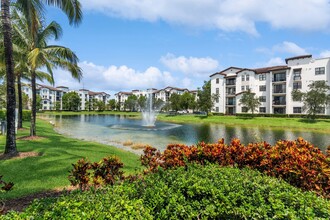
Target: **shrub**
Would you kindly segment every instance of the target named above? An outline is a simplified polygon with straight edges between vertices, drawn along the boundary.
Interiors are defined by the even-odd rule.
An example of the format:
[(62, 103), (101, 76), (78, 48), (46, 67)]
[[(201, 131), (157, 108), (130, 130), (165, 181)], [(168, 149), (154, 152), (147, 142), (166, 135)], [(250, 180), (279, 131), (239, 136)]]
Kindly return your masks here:
[(201, 166), (196, 164), (192, 165), (187, 162), (187, 166), (176, 169), (159, 170), (155, 173), (151, 173), (132, 182), (127, 181), (122, 184), (117, 184), (95, 192), (88, 191), (72, 193), (61, 197), (36, 201), (22, 213), (12, 212), (0, 218), (5, 219), (56, 219), (60, 218), (67, 219), (330, 219), (330, 202), (317, 196), (310, 192), (304, 192), (290, 185), (285, 182), (246, 168), (240, 169), (227, 167), (223, 168), (216, 165), (209, 165)]
[(223, 139), (213, 144), (200, 143), (196, 146), (188, 146), (177, 144), (168, 145), (163, 154), (151, 147), (145, 149), (145, 155), (141, 156), (142, 165), (147, 166), (148, 170), (154, 172), (160, 167), (166, 169), (181, 166), (185, 166), (187, 162), (196, 162), (201, 164), (210, 163), (216, 163), (222, 166), (236, 166), (240, 168), (247, 167), (255, 169), (268, 175), (283, 179), (294, 186), (300, 187), (305, 190), (311, 190), (325, 196), (330, 197), (330, 155), (323, 154), (320, 150), (301, 138), (299, 138), (295, 141), (279, 141), (273, 146), (265, 142), (259, 143), (251, 143), (245, 146), (238, 139), (234, 139), (229, 145), (225, 144)]
[(109, 157), (103, 158), (100, 162), (96, 163), (96, 162), (92, 163), (87, 160), (83, 159), (78, 160), (76, 164), (72, 164), (73, 168), (70, 172), (68, 178), (70, 182), (73, 186), (79, 185), (81, 191), (88, 189), (89, 186), (93, 184), (95, 187), (106, 184), (107, 185), (114, 185), (115, 183), (124, 179), (123, 172), (119, 169), (123, 168), (123, 163), (116, 157), (111, 156)]

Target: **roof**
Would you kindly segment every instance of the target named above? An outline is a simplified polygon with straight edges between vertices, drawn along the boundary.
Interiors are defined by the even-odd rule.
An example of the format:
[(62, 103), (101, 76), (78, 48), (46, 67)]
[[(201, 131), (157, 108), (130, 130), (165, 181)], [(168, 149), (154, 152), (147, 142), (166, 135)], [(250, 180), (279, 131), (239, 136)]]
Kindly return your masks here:
[(54, 87), (45, 85), (38, 84), (36, 84), (40, 86), (40, 88), (46, 88), (50, 90), (57, 91), (61, 91), (63, 90)]
[(297, 59), (312, 58), (312, 55), (300, 55), (302, 56), (298, 56), (287, 58), (285, 59), (286, 63), (287, 65), (288, 63), (288, 61)]
[(217, 72), (209, 76), (211, 77), (218, 74), (221, 75), (227, 76), (226, 75), (224, 72), (228, 70), (233, 68), (234, 69), (242, 70), (242, 68), (236, 67), (230, 66), (232, 67), (230, 67), (226, 69), (221, 71), (222, 72)]
[(285, 65), (281, 65), (283, 66), (276, 66), (266, 67), (254, 69), (254, 70), (256, 73), (257, 74), (266, 73), (272, 71), (282, 70), (286, 69), (290, 69), (291, 68)]

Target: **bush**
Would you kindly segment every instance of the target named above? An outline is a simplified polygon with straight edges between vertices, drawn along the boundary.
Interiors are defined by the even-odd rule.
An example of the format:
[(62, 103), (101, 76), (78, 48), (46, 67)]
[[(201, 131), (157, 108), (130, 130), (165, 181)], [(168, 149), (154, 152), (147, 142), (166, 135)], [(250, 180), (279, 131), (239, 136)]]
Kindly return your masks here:
[(280, 180), (272, 178), (250, 169), (222, 168), (216, 165), (208, 165), (204, 166), (187, 164), (187, 166), (176, 169), (160, 170), (155, 173), (151, 173), (133, 182), (126, 182), (93, 192), (92, 191), (76, 192), (57, 198), (36, 201), (23, 213), (12, 212), (0, 218), (5, 219), (56, 219), (60, 218), (67, 219), (330, 219), (330, 202), (317, 196), (310, 192), (304, 192)]
[(112, 156), (104, 158), (99, 162), (97, 164), (96, 162), (92, 163), (84, 158), (78, 160), (76, 164), (72, 164), (73, 167), (69, 174), (68, 178), (72, 186), (79, 185), (81, 191), (88, 189), (92, 184), (96, 187), (102, 185), (114, 185), (115, 183), (124, 179), (122, 169), (123, 165), (118, 158)]
[[(31, 119), (31, 111), (29, 110), (23, 110), (22, 119), (24, 121), (30, 121)], [(6, 118), (6, 110), (0, 110), (0, 120), (5, 120)]]
[(154, 172), (160, 167), (166, 169), (179, 166), (185, 166), (187, 162), (196, 162), (201, 164), (210, 163), (216, 163), (222, 166), (235, 166), (240, 168), (247, 167), (255, 169), (268, 175), (283, 179), (294, 186), (300, 187), (305, 190), (310, 190), (325, 196), (330, 197), (330, 154), (324, 155), (320, 150), (301, 138), (299, 138), (295, 141), (279, 141), (273, 146), (265, 142), (259, 143), (251, 143), (246, 146), (240, 143), (239, 139), (235, 139), (228, 145), (225, 144), (223, 139), (216, 143), (212, 144), (200, 143), (196, 146), (187, 146), (180, 144), (174, 144), (168, 145), (163, 154), (151, 147), (145, 148), (144, 153), (141, 157), (142, 165), (146, 165), (149, 171)]

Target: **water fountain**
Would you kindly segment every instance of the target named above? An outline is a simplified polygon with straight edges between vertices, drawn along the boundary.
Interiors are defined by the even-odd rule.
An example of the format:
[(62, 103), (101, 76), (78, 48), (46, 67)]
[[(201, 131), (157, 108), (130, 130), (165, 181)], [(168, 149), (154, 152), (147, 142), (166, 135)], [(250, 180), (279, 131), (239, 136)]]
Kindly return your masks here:
[(157, 108), (153, 105), (153, 97), (152, 90), (147, 90), (147, 98), (145, 107), (141, 109), (142, 111), (142, 126), (149, 127), (155, 127), (155, 124), (157, 116), (161, 108), (161, 106)]

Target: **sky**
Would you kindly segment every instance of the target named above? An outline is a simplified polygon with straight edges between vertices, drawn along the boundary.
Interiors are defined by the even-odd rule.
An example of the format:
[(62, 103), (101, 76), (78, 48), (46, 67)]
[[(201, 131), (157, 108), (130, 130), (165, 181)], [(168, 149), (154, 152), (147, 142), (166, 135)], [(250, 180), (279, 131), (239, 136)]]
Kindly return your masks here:
[(83, 8), (83, 21), (78, 27), (70, 26), (67, 18), (62, 11), (56, 8), (47, 8), (47, 22), (55, 20), (63, 27), (63, 34), (62, 39), (48, 43), (70, 47), (79, 57), (79, 65), (83, 71), (83, 79), (79, 82), (71, 78), (70, 73), (58, 69), (54, 72), (55, 86), (67, 86), (73, 89), (79, 89), (84, 88), (93, 91), (103, 91), (112, 95), (119, 91), (130, 91), (134, 89), (163, 88), (167, 86), (186, 88), (192, 90), (202, 86), (205, 80), (209, 80), (210, 75), (232, 66), (250, 68), (264, 67), (285, 64), (285, 58), (302, 55), (311, 54), (315, 58), (330, 57), (330, 2), (325, 0), (150, 0), (80, 0)]

